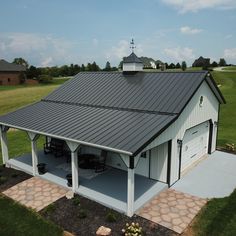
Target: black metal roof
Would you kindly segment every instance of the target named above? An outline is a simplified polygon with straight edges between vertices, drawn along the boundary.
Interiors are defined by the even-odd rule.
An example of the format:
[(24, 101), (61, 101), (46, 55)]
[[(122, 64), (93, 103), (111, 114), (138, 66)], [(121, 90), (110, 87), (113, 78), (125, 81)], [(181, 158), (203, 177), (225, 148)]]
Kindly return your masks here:
[(25, 130), (29, 130), (39, 133), (76, 141), (87, 145), (96, 146), (107, 149), (135, 155), (139, 152), (173, 122), (174, 122), (205, 79), (213, 92), (222, 104), (225, 100), (212, 79), (208, 76), (206, 71), (202, 72), (176, 72), (150, 73), (140, 72), (135, 75), (127, 76), (122, 73), (98, 72), (88, 72), (80, 73), (72, 79), (67, 82), (39, 102), (16, 111), (0, 117), (0, 124), (18, 128)]
[(143, 63), (137, 56), (133, 51), (128, 57), (124, 57), (123, 62), (124, 63)]
[(10, 63), (2, 59), (0, 61), (0, 72), (15, 72), (26, 71), (26, 68), (24, 66), (12, 63)]
[(169, 115), (164, 115), (150, 114), (137, 112), (125, 111), (72, 105), (42, 101), (26, 107), (1, 117), (1, 123), (3, 123), (28, 130), (35, 130), (40, 133), (53, 135), (77, 141), (81, 141), (87, 143), (99, 145), (104, 147), (108, 147), (133, 153), (139, 149), (143, 145), (144, 139), (147, 140), (153, 137), (157, 130), (163, 129), (167, 124), (175, 118), (175, 116)]

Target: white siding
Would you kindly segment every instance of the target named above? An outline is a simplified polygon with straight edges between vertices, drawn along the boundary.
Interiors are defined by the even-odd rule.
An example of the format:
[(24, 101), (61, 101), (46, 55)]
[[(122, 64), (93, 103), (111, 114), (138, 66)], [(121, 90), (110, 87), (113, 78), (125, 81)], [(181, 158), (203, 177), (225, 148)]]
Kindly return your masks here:
[(140, 157), (136, 167), (135, 170), (135, 174), (137, 174), (147, 177), (149, 177), (149, 160), (150, 162), (149, 155), (149, 151), (147, 151), (146, 154), (146, 158)]
[(143, 71), (143, 64), (141, 63), (124, 63), (123, 66), (123, 71)]
[(151, 148), (150, 166), (150, 178), (160, 181), (165, 182), (167, 182), (167, 171), (168, 153), (168, 142), (163, 144), (162, 144), (152, 149)]
[[(158, 137), (145, 148), (145, 150), (151, 149), (169, 140), (172, 140), (172, 144), (171, 167), (171, 174), (170, 183), (172, 184), (178, 180), (179, 168), (179, 150), (177, 142), (177, 139), (183, 139), (185, 131), (190, 128), (211, 119), (213, 123), (218, 121), (218, 111), (219, 103), (215, 96), (210, 89), (206, 82), (203, 83), (198, 90), (181, 114), (179, 118)], [(213, 129), (212, 152), (215, 150), (216, 137), (217, 127), (213, 124)], [(204, 98), (203, 106), (199, 106), (199, 102), (201, 96), (205, 97)]]

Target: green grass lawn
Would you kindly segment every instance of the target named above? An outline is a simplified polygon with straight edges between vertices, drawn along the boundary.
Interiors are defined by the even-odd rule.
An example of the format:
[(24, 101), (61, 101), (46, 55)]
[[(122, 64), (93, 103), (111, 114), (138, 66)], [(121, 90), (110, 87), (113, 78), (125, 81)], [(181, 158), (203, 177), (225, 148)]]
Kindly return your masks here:
[(58, 236), (62, 235), (62, 229), (52, 223), (47, 221), (40, 216), (36, 213), (20, 205), (12, 200), (7, 198), (0, 194), (0, 235), (3, 236), (42, 236), (46, 235), (51, 236)]
[(193, 226), (193, 229), (195, 233), (195, 235), (200, 236), (231, 236), (236, 235), (236, 189), (229, 197), (214, 199), (210, 200), (207, 204), (201, 211), (196, 220)]
[(220, 110), (219, 125), (218, 137), (217, 144), (219, 146), (225, 146), (226, 143), (232, 143), (236, 144), (236, 111), (236, 72), (232, 73), (224, 72), (219, 72), (213, 71), (212, 74), (217, 83), (221, 85), (220, 88), (225, 98), (227, 103), (221, 106)]

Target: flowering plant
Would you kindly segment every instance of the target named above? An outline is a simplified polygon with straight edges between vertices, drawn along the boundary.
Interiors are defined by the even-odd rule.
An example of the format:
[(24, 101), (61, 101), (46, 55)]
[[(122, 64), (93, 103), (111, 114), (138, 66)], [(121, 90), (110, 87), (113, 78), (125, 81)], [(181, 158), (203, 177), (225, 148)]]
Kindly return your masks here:
[(135, 223), (133, 222), (130, 224), (126, 223), (126, 225), (124, 229), (122, 229), (122, 232), (124, 236), (140, 236), (144, 235), (142, 233), (142, 227), (140, 227), (139, 223)]

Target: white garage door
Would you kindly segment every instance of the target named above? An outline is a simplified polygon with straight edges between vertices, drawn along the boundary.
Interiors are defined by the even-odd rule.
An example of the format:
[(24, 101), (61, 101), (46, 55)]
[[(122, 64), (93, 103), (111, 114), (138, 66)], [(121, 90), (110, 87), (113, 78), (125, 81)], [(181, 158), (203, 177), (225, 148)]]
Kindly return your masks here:
[(181, 171), (185, 170), (187, 168), (204, 155), (208, 152), (208, 148), (209, 128), (209, 123), (208, 121), (187, 130), (186, 131), (183, 139), (182, 150)]

